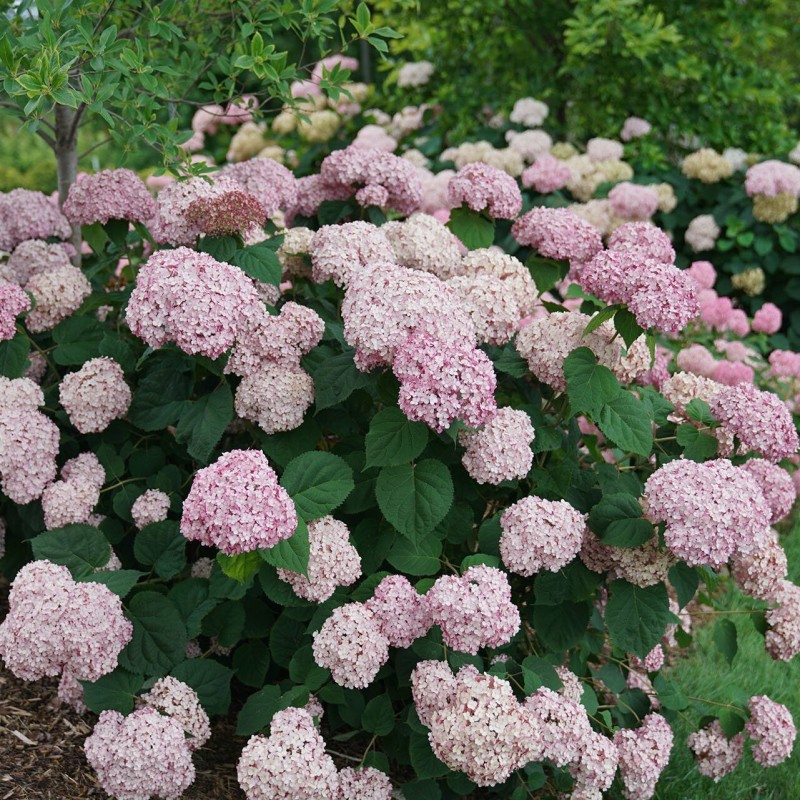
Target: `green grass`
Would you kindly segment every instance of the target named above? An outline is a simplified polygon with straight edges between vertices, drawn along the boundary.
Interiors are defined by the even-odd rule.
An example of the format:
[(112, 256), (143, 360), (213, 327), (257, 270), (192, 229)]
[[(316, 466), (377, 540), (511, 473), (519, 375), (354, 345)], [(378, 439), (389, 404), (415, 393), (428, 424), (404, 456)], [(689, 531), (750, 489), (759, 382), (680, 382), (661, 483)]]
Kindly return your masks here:
[[(750, 695), (763, 694), (789, 707), (796, 724), (800, 727), (800, 656), (788, 663), (773, 661), (764, 650), (764, 638), (755, 629), (749, 615), (741, 614), (727, 617), (736, 623), (739, 649), (730, 667), (713, 643), (713, 624), (697, 628), (692, 646), (664, 675), (679, 684), (685, 694), (728, 703), (738, 688)], [(745, 755), (736, 770), (716, 784), (698, 773), (691, 753), (686, 745), (686, 738), (697, 726), (701, 713), (690, 708), (685, 713), (689, 719), (679, 718), (673, 725), (675, 740), (671, 760), (658, 785), (656, 796), (660, 800), (795, 800), (800, 799), (800, 744), (796, 743), (792, 757), (781, 765), (766, 769), (753, 762), (746, 744)], [(789, 560), (790, 579), (800, 583), (800, 523), (796, 523), (791, 532), (781, 538)], [(727, 593), (726, 607), (735, 610), (754, 608), (753, 601), (731, 586)]]

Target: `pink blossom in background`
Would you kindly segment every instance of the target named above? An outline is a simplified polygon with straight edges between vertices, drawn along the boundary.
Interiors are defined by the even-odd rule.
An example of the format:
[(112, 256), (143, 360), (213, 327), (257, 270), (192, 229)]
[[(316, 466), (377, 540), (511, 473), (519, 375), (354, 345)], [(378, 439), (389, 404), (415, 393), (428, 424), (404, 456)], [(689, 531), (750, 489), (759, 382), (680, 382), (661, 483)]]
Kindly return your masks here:
[(518, 215), (522, 205), (522, 197), (516, 182), (511, 176), (501, 170), (481, 162), (473, 162), (462, 167), (450, 180), (448, 187), (449, 200), (454, 208), (465, 204), (474, 211), (486, 211), (490, 216), (500, 219), (512, 219)]
[(19, 188), (4, 194), (0, 192), (0, 251), (12, 252), (21, 242), (32, 239), (45, 239), (51, 237), (67, 240), (71, 235), (70, 222), (58, 206), (57, 200), (53, 200), (40, 192)]
[(771, 525), (786, 517), (793, 507), (797, 494), (791, 475), (783, 468), (764, 459), (754, 458), (748, 460), (741, 468), (749, 473), (759, 485), (772, 511)]
[(396, 139), (388, 134), (380, 125), (364, 125), (358, 132), (352, 143), (353, 146), (376, 149), (391, 153), (397, 149), (398, 143)]
[(183, 506), (180, 530), (185, 538), (218, 548), (227, 555), (235, 555), (261, 548), (267, 549), (293, 534), (297, 525), (297, 515), (291, 498), (278, 483), (276, 475), (262, 452), (254, 450), (232, 450), (224, 454), (208, 467), (198, 470)]
[(211, 236), (229, 236), (242, 235), (254, 228), (262, 228), (266, 220), (262, 206), (256, 198), (234, 184), (218, 182), (213, 186), (210, 195), (200, 197), (190, 203), (186, 211), (186, 219), (189, 224), (197, 227), (201, 233)]
[(718, 382), (729, 386), (733, 386), (742, 383), (753, 383), (755, 375), (754, 370), (746, 364), (739, 362), (732, 362), (727, 360), (723, 360), (716, 363), (709, 377)]
[(633, 250), (639, 255), (664, 263), (672, 264), (675, 260), (675, 252), (671, 242), (666, 233), (652, 223), (640, 221), (641, 222), (628, 222), (615, 229), (608, 239), (608, 250)]
[(160, 490), (154, 489), (146, 491), (135, 500), (131, 508), (131, 515), (136, 526), (140, 530), (148, 525), (166, 520), (170, 505), (169, 495)]
[(780, 582), (777, 591), (767, 599), (771, 602), (777, 602), (777, 607), (768, 610), (765, 616), (767, 624), (769, 628), (765, 636), (765, 648), (768, 654), (774, 659), (788, 662), (800, 653), (800, 587), (786, 580)]
[(693, 344), (679, 351), (676, 358), (676, 362), (679, 369), (688, 372), (705, 377), (711, 377), (718, 363), (712, 354), (707, 348), (700, 344)]
[(752, 753), (755, 761), (765, 767), (774, 766), (783, 762), (791, 755), (797, 731), (790, 712), (784, 705), (775, 702), (765, 695), (752, 696), (749, 703), (750, 719), (745, 725), (746, 734), (757, 742), (753, 747)]
[(631, 116), (626, 119), (620, 132), (620, 139), (624, 142), (628, 142), (635, 138), (639, 138), (648, 134), (652, 129), (652, 125), (646, 120), (635, 116)]
[(55, 481), (45, 488), (41, 499), (45, 525), (48, 530), (54, 530), (70, 524), (87, 523), (100, 498), (100, 491), (106, 479), (105, 472), (94, 453), (83, 453), (77, 457), (66, 462), (62, 469), (60, 481)]
[(778, 332), (782, 325), (782, 312), (774, 303), (765, 303), (761, 308), (756, 311), (752, 321), (752, 330), (755, 332), (764, 333), (770, 335)]
[(590, 160), (594, 162), (611, 161), (621, 160), (624, 154), (624, 147), (620, 142), (602, 137), (596, 137), (588, 140), (586, 147), (586, 153)]
[(800, 378), (800, 353), (796, 353), (792, 351), (779, 350), (775, 350), (770, 353), (768, 359), (770, 366), (768, 374), (777, 378)]
[(155, 212), (155, 202), (141, 178), (131, 169), (122, 169), (103, 170), (93, 175), (81, 174), (71, 188), (62, 209), (64, 214), (73, 224), (84, 225), (95, 223), (105, 224), (111, 219), (125, 220), (146, 223), (152, 218)]
[(0, 341), (6, 341), (12, 339), (16, 333), (16, 317), (31, 308), (30, 298), (18, 285), (3, 282), (0, 286)]
[(62, 266), (57, 266), (35, 273), (25, 284), (24, 289), (34, 296), (35, 305), (28, 313), (25, 320), (25, 326), (32, 334), (50, 330), (77, 310), (91, 293), (91, 284), (80, 269), (67, 263)]
[(432, 216), (421, 212), (416, 212), (403, 221), (389, 221), (378, 229), (389, 239), (393, 252), (393, 257), (374, 260), (391, 260), (403, 266), (429, 272), (444, 280), (460, 275), (464, 271), (462, 263), (462, 252), (463, 246), (458, 238), (441, 222)]
[(627, 306), (643, 329), (653, 328), (668, 335), (675, 336), (692, 320), (697, 316), (700, 310), (695, 285), (687, 275), (672, 264), (647, 261), (635, 271), (631, 277), (631, 295)]
[(472, 427), (479, 427), (493, 416), (497, 408), (494, 396), (497, 380), (492, 364), (487, 355), (469, 342), (449, 343), (424, 333), (413, 333), (396, 351), (393, 363), (393, 372), (400, 382), (398, 405), (409, 420), (422, 421), (438, 432), (445, 430), (457, 419)]
[(393, 788), (390, 778), (383, 772), (373, 767), (360, 767), (356, 769), (348, 767), (339, 771), (339, 793), (335, 800), (392, 800), (393, 794)]
[(178, 720), (161, 715), (155, 708), (145, 707), (125, 717), (116, 711), (104, 710), (84, 746), (87, 760), (96, 773), (103, 789), (118, 800), (139, 800), (156, 796), (169, 800), (177, 800), (194, 781), (195, 770), (183, 728)]
[(326, 181), (322, 175), (311, 175), (304, 177), (298, 178), (296, 183), (297, 193), (295, 200), (287, 209), (286, 224), (291, 225), (295, 216), (300, 215), (306, 217), (310, 217), (314, 215), (322, 203), (329, 200), (345, 200), (355, 194), (354, 189), (348, 185)]
[(178, 721), (188, 737), (186, 743), (190, 750), (195, 751), (204, 745), (212, 735), (208, 716), (201, 704), (196, 691), (185, 683), (169, 675), (159, 679), (142, 698), (148, 706), (155, 709), (164, 715)]
[(296, 205), (298, 193), (298, 181), (290, 170), (270, 158), (254, 158), (239, 163), (226, 165), (218, 174), (236, 182), (243, 190), (257, 199), (261, 206), (263, 214), (270, 218), (280, 210), (288, 210)]
[(564, 187), (572, 177), (572, 171), (564, 162), (547, 153), (537, 156), (533, 164), (525, 169), (520, 179), (524, 188), (533, 188), (538, 192), (544, 194), (556, 191)]
[(217, 131), (217, 129), (225, 112), (221, 105), (206, 105), (198, 109), (193, 115), (191, 124), (192, 130), (196, 133), (200, 133), (214, 135)]
[(658, 210), (659, 200), (658, 194), (654, 187), (639, 185), (628, 182), (621, 182), (612, 188), (608, 195), (608, 199), (614, 212), (623, 219), (634, 220), (639, 220), (651, 217)]
[(699, 290), (708, 289), (712, 289), (716, 280), (717, 274), (713, 264), (708, 261), (693, 261), (686, 271), (696, 284)]
[(556, 208), (536, 207), (516, 220), (512, 227), (512, 235), (520, 244), (534, 247), (543, 255), (549, 258), (585, 263), (603, 249), (601, 237), (597, 230), (590, 224), (567, 209)]
[(786, 554), (780, 544), (777, 532), (772, 528), (763, 545), (748, 555), (734, 554), (729, 563), (730, 574), (738, 587), (744, 592), (754, 598), (771, 603), (776, 603), (786, 583), (788, 566)]
[(335, 225), (324, 225), (314, 235), (309, 246), (312, 265), (312, 279), (319, 284), (331, 278), (340, 288), (347, 285), (354, 271), (377, 262), (393, 262), (395, 256), (393, 248), (382, 229), (368, 222), (358, 221)]
[(3, 277), (21, 286), (25, 285), (32, 276), (56, 267), (71, 266), (70, 257), (62, 244), (48, 244), (43, 241), (34, 239), (22, 242), (16, 247), (3, 267)]
[(775, 160), (768, 160), (749, 167), (745, 176), (745, 189), (749, 197), (757, 195), (768, 197), (775, 197), (781, 194), (788, 194), (794, 197), (800, 196), (800, 169), (795, 165)]

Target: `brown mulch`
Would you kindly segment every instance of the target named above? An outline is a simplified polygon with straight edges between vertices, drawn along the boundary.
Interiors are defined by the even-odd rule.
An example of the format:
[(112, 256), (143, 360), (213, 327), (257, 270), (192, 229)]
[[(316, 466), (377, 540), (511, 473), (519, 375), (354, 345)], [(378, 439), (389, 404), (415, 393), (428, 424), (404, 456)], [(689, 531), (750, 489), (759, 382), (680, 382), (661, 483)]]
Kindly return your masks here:
[[(83, 743), (91, 731), (97, 718), (92, 712), (80, 715), (57, 699), (57, 679), (47, 679), (35, 682), (23, 682), (5, 669), (0, 661), (0, 800), (74, 800), (91, 797), (100, 800), (108, 797), (100, 787), (84, 756)], [(231, 716), (212, 722), (212, 738), (193, 758), (197, 775), (195, 782), (183, 795), (184, 800), (243, 800), (245, 796), (238, 786), (235, 767), (243, 745), (242, 737), (235, 737), (235, 719)], [(6, 614), (7, 586), (0, 585), (0, 621)]]

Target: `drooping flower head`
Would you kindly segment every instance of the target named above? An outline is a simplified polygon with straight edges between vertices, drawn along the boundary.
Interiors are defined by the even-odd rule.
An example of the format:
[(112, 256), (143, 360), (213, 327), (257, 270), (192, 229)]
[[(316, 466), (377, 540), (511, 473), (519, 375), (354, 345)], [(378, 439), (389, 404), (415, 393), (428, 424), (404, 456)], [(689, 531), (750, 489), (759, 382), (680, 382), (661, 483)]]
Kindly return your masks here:
[(774, 766), (783, 762), (791, 755), (797, 731), (791, 714), (786, 706), (775, 702), (765, 695), (751, 697), (749, 703), (750, 719), (745, 725), (745, 732), (757, 742), (752, 749), (753, 757), (756, 762), (766, 767)]

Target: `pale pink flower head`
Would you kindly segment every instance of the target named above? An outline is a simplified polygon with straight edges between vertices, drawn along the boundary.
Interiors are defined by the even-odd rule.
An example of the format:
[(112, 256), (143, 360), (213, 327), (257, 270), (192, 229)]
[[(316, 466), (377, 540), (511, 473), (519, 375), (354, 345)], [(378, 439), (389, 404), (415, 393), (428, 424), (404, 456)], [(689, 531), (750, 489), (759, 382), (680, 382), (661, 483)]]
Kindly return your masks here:
[(26, 283), (25, 290), (34, 296), (35, 305), (25, 318), (25, 325), (30, 333), (39, 333), (51, 329), (76, 311), (91, 293), (91, 284), (80, 269), (68, 263), (35, 273)]
[(59, 429), (51, 420), (37, 409), (44, 404), (44, 396), (39, 386), (28, 378), (12, 379), (0, 377), (0, 486), (4, 494), (15, 503), (26, 504), (40, 497), (46, 486), (54, 480), (57, 470), (56, 459), (59, 449)]
[(152, 347), (160, 347), (173, 340), (184, 352), (216, 358), (231, 347), (242, 329), (248, 322), (266, 314), (253, 283), (240, 268), (216, 260), (207, 254), (181, 247), (174, 250), (161, 250), (154, 254), (139, 271), (135, 288), (128, 302), (126, 320), (132, 332)]
[(546, 103), (530, 97), (525, 97), (516, 101), (510, 114), (509, 119), (512, 123), (521, 124), (528, 128), (535, 128), (541, 125), (547, 117), (549, 113), (549, 109)]
[(209, 195), (200, 197), (190, 203), (186, 211), (187, 222), (196, 227), (203, 234), (216, 237), (242, 235), (252, 230), (263, 227), (266, 219), (262, 206), (256, 198), (231, 182), (218, 181), (213, 187)]
[(533, 164), (525, 169), (521, 177), (522, 187), (531, 188), (542, 194), (554, 192), (564, 187), (571, 180), (572, 172), (568, 165), (561, 160), (545, 152), (537, 157)]
[(282, 568), (277, 570), (278, 577), (291, 585), (296, 595), (312, 602), (321, 603), (331, 597), (338, 586), (350, 586), (361, 576), (361, 560), (357, 550), (349, 542), (349, 530), (346, 524), (330, 516), (326, 516), (308, 523), (308, 533), (310, 548), (308, 567), (305, 576)]
[(361, 767), (357, 769), (348, 767), (339, 771), (339, 794), (335, 800), (392, 800), (393, 794), (393, 789), (390, 779), (384, 772), (372, 767)]
[(628, 182), (621, 182), (612, 188), (608, 196), (613, 211), (622, 218), (629, 220), (642, 220), (650, 217), (658, 210), (659, 198), (658, 193), (654, 187), (635, 184)]
[(744, 310), (739, 308), (734, 308), (729, 314), (727, 322), (727, 328), (737, 336), (744, 337), (750, 332), (750, 328), (748, 318)]
[(486, 211), (490, 216), (500, 219), (514, 219), (522, 208), (522, 197), (516, 181), (508, 174), (497, 168), (481, 162), (473, 162), (462, 167), (450, 180), (448, 187), (449, 200), (454, 208), (465, 204), (474, 211)]
[(654, 472), (645, 483), (643, 501), (646, 517), (655, 523), (666, 522), (665, 542), (672, 552), (690, 565), (721, 566), (736, 552), (749, 553), (759, 548), (769, 534), (770, 509), (758, 484), (751, 475), (721, 458), (701, 463), (681, 459), (667, 463)]
[(765, 695), (751, 697), (749, 703), (750, 719), (745, 725), (745, 733), (757, 742), (752, 749), (753, 759), (761, 765), (767, 767), (774, 766), (781, 763), (790, 757), (797, 732), (792, 716), (787, 707), (772, 700)]
[(341, 54), (335, 54), (325, 57), (316, 63), (312, 72), (311, 80), (320, 83), (324, 72), (332, 72), (337, 65), (341, 70), (346, 70), (352, 73), (359, 69), (359, 60), (354, 57)]
[(680, 370), (704, 377), (711, 377), (716, 366), (717, 362), (713, 355), (707, 348), (700, 344), (695, 343), (679, 351), (676, 358), (677, 365)]
[[(729, 562), (730, 572), (737, 586), (744, 592), (754, 598), (772, 603), (777, 602), (779, 597), (786, 599), (785, 587), (789, 585), (786, 581), (788, 566), (786, 554), (780, 544), (777, 532), (772, 528), (763, 545), (748, 555), (734, 554)], [(780, 639), (781, 646), (786, 638), (781, 635), (781, 624), (778, 620), (783, 620), (786, 615), (782, 614), (780, 606), (767, 613), (778, 617), (768, 618), (768, 622), (776, 624), (766, 635), (766, 644), (768, 652), (776, 658), (777, 650), (769, 646), (778, 644), (776, 639)], [(800, 649), (800, 637), (796, 648)]]
[(395, 254), (391, 244), (382, 229), (364, 221), (355, 221), (338, 225), (324, 225), (315, 232), (309, 246), (309, 252), (312, 263), (312, 279), (319, 284), (331, 278), (339, 287), (346, 287), (353, 273), (367, 266), (377, 263), (394, 261)]
[(700, 311), (695, 284), (687, 274), (670, 263), (661, 263), (647, 260), (631, 276), (631, 289), (628, 307), (642, 328), (653, 328), (657, 331), (669, 335), (676, 336)]
[(256, 97), (249, 95), (243, 95), (237, 100), (229, 102), (222, 116), (219, 120), (220, 124), (235, 125), (241, 125), (253, 121), (253, 111), (257, 110), (259, 106), (259, 102)]
[(585, 517), (565, 501), (552, 501), (530, 495), (511, 505), (501, 516), (501, 527), (500, 550), (503, 562), (510, 571), (525, 576), (531, 576), (542, 570), (556, 572), (572, 561), (580, 551), (586, 529)]
[(635, 116), (631, 116), (626, 119), (620, 132), (620, 139), (624, 142), (628, 142), (635, 138), (639, 138), (648, 134), (652, 130), (652, 126), (647, 120)]
[(699, 290), (712, 289), (716, 280), (717, 275), (716, 270), (711, 262), (707, 261), (693, 261), (687, 270), (687, 272), (697, 286)]
[(280, 485), (264, 454), (255, 450), (233, 450), (224, 454), (212, 464), (196, 473), (189, 494), (184, 502), (180, 530), (185, 538), (218, 548), (227, 555), (235, 555), (261, 548), (267, 549), (293, 534), (297, 525), (297, 515), (292, 500)]
[(578, 760), (582, 749), (592, 732), (586, 712), (580, 704), (544, 687), (542, 687), (525, 699), (523, 707), (530, 726), (530, 740), (527, 744), (526, 760), (540, 761), (547, 758), (559, 766), (565, 766), (570, 762)]
[(196, 133), (200, 133), (212, 135), (216, 133), (220, 120), (224, 114), (224, 109), (218, 105), (206, 105), (198, 109), (193, 115), (191, 124), (192, 130)]
[(104, 431), (113, 420), (121, 418), (127, 413), (132, 398), (131, 391), (125, 380), (122, 368), (116, 361), (107, 357), (99, 357), (88, 361), (77, 371), (64, 376), (59, 387), (59, 401), (66, 411), (72, 424), (80, 433), (95, 433)]
[(6, 341), (12, 339), (16, 333), (16, 319), (18, 315), (30, 309), (31, 305), (30, 297), (17, 285), (10, 283), (1, 283), (0, 288), (0, 341)]
[(177, 800), (194, 781), (195, 771), (183, 727), (177, 719), (161, 715), (155, 708), (145, 707), (124, 718), (118, 711), (103, 711), (91, 734), (86, 740), (84, 746), (87, 760), (97, 775), (99, 783), (108, 794), (119, 800), (139, 800), (156, 796), (168, 800)]
[(45, 488), (41, 499), (46, 529), (56, 529), (72, 524), (88, 522), (100, 496), (100, 490), (105, 481), (105, 472), (94, 453), (84, 453), (66, 462), (62, 469), (60, 481), (56, 481)]
[(310, 375), (298, 366), (266, 362), (256, 371), (244, 376), (236, 389), (234, 406), (237, 416), (256, 423), (267, 434), (293, 430), (301, 425), (307, 411), (314, 400), (314, 382)]
[[(321, 164), (320, 174), (323, 181), (328, 184), (348, 186), (357, 191), (362, 188), (381, 187), (386, 193), (386, 198), (380, 207), (393, 209), (403, 215), (409, 215), (419, 208), (422, 200), (422, 184), (417, 168), (408, 161), (385, 151), (372, 148), (358, 147), (351, 146), (335, 151), (326, 157)], [(363, 206), (373, 196), (369, 192), (364, 198)]]
[[(800, 651), (800, 587), (786, 580), (780, 580), (777, 588), (769, 595), (764, 597), (770, 602), (777, 602), (777, 606), (766, 612), (766, 621), (769, 627), (765, 637), (765, 649), (774, 660), (791, 661)], [(775, 559), (777, 566), (782, 567), (779, 559)], [(773, 568), (771, 572), (775, 573), (777, 569)]]
[(615, 733), (613, 739), (619, 755), (619, 766), (624, 786), (623, 794), (627, 800), (648, 800), (653, 797), (656, 785), (669, 760), (673, 742), (673, 733), (667, 721), (659, 714), (653, 713), (646, 715), (641, 726), (635, 730), (627, 729), (620, 730)]
[(33, 239), (22, 242), (16, 247), (3, 268), (2, 276), (23, 287), (33, 275), (55, 267), (71, 266), (70, 257), (62, 243), (50, 244), (40, 240)]
[(713, 250), (721, 231), (713, 215), (709, 214), (703, 214), (697, 216), (691, 220), (685, 232), (684, 237), (686, 242), (694, 252), (700, 252)]
[(413, 700), (417, 714), (423, 725), (430, 727), (430, 722), (433, 712), (447, 708), (453, 700), (456, 687), (456, 679), (446, 661), (426, 660), (418, 661), (411, 674), (410, 679)]
[(365, 604), (377, 620), (381, 630), (393, 647), (408, 647), (417, 639), (425, 636), (433, 623), (425, 597), (419, 594), (404, 575), (388, 575), (375, 588), (373, 596)]
[(754, 370), (749, 366), (741, 362), (734, 362), (726, 360), (721, 360), (715, 364), (710, 376), (714, 380), (723, 385), (733, 386), (742, 383), (754, 383)]
[(330, 669), (333, 680), (342, 687), (363, 689), (370, 685), (381, 668), (388, 660), (389, 641), (382, 631), (379, 619), (363, 603), (349, 603), (335, 609), (319, 630), (313, 633), (313, 654), (317, 665)]
[(755, 451), (774, 463), (794, 455), (799, 445), (797, 432), (790, 412), (785, 403), (774, 393), (761, 390), (748, 382), (722, 388), (710, 401), (711, 412), (720, 423), (740, 439), (742, 451)]
[(775, 350), (771, 352), (768, 359), (770, 366), (768, 376), (783, 379), (800, 378), (800, 353), (796, 353), (792, 351), (780, 350)]
[(782, 312), (774, 303), (765, 303), (761, 308), (756, 311), (752, 321), (752, 331), (763, 333), (770, 335), (776, 333), (780, 330), (782, 323)]
[(699, 774), (713, 779), (715, 783), (735, 769), (741, 758), (744, 748), (744, 737), (741, 732), (729, 739), (723, 731), (719, 721), (715, 719), (705, 727), (689, 735), (687, 739), (687, 744), (694, 754)]
[(111, 219), (125, 220), (146, 223), (154, 216), (156, 206), (152, 196), (139, 176), (130, 169), (121, 168), (101, 171), (92, 175), (81, 174), (71, 187), (62, 211), (73, 224), (84, 225), (98, 223), (105, 224)]
[(586, 291), (609, 304), (627, 303), (631, 300), (633, 278), (640, 266), (651, 261), (635, 251), (619, 250), (601, 250), (589, 261), (576, 270), (575, 281)]
[(639, 221), (641, 222), (628, 222), (615, 229), (608, 239), (608, 249), (613, 250), (634, 250), (643, 257), (651, 258), (658, 262), (672, 264), (675, 259), (675, 252), (668, 236), (660, 228), (649, 222)]
[(393, 370), (401, 385), (398, 404), (409, 420), (422, 421), (438, 432), (445, 430), (457, 419), (472, 427), (480, 427), (493, 416), (497, 408), (494, 393), (497, 382), (493, 366), (487, 355), (469, 342), (447, 342), (422, 332), (412, 334), (396, 351), (393, 363)]
[(769, 524), (773, 524), (788, 516), (796, 500), (797, 494), (791, 475), (783, 468), (764, 459), (754, 458), (748, 460), (741, 468), (747, 472), (756, 480), (770, 507), (772, 514)]
[(396, 151), (398, 144), (397, 139), (389, 135), (382, 126), (369, 124), (362, 127), (358, 132), (352, 144), (358, 147), (372, 148), (390, 153)]
[(547, 208), (542, 206), (533, 209), (515, 221), (512, 227), (512, 235), (520, 244), (534, 247), (540, 254), (553, 259), (585, 263), (603, 249), (601, 237), (596, 228), (566, 208)]
[(622, 159), (624, 152), (624, 147), (619, 141), (601, 137), (596, 137), (588, 140), (586, 148), (586, 154), (592, 162), (617, 161)]
[(511, 599), (511, 590), (506, 574), (497, 568), (479, 565), (468, 568), (461, 577), (448, 575), (438, 578), (426, 596), (433, 622), (441, 627), (444, 641), (448, 646), (466, 653), (477, 654), (481, 647), (499, 647), (509, 642), (520, 628), (520, 612)]
[[(424, 334), (430, 338), (449, 343), (460, 351), (468, 344), (472, 346), (476, 340), (475, 327), (457, 292), (432, 274), (387, 263), (366, 267), (352, 276), (345, 295), (341, 311), (344, 322), (344, 334), (348, 344), (356, 348), (356, 366), (364, 372), (376, 366), (391, 364), (399, 347), (403, 346), (412, 333)], [(470, 362), (480, 358), (470, 356)]]
[(0, 196), (0, 250), (12, 252), (21, 242), (32, 239), (45, 239), (51, 237), (67, 239), (71, 236), (70, 222), (62, 213), (56, 202), (41, 192), (18, 188)]
[(768, 160), (749, 167), (745, 176), (745, 189), (749, 197), (757, 195), (768, 197), (775, 197), (782, 194), (787, 194), (793, 197), (800, 197), (800, 168), (794, 165), (776, 160)]
[(226, 165), (221, 171), (220, 175), (231, 179), (241, 186), (243, 190), (257, 199), (265, 216), (270, 218), (280, 210), (286, 210), (294, 206), (297, 201), (298, 185), (297, 180), (291, 171), (271, 158), (254, 158), (239, 163)]
[(403, 266), (432, 273), (443, 280), (447, 280), (462, 273), (462, 243), (445, 225), (433, 216), (418, 212), (413, 214), (404, 221), (392, 221), (385, 224), (378, 229), (388, 238), (394, 252), (394, 257), (373, 259), (377, 261), (394, 261)]
[(214, 183), (203, 177), (194, 177), (186, 180), (177, 181), (167, 185), (158, 193), (155, 212), (149, 223), (151, 233), (156, 243), (192, 247), (202, 232), (198, 225), (188, 219), (187, 213), (192, 204), (203, 198), (210, 198), (214, 196)]
[(45, 560), (30, 562), (18, 572), (13, 582), (9, 597), (9, 613), (0, 627), (0, 654), (9, 670), (24, 680), (37, 680), (45, 676), (56, 676), (63, 670), (82, 680), (94, 681), (116, 668), (119, 653), (131, 639), (133, 627), (123, 614), (121, 599), (100, 583), (73, 581), (68, 569)]
[(187, 745), (192, 752), (203, 746), (211, 736), (209, 718), (202, 706), (196, 691), (183, 682), (170, 676), (159, 679), (142, 698), (146, 705), (179, 722), (187, 735)]
[(479, 431), (460, 431), (459, 442), (466, 449), (461, 462), (471, 477), (479, 483), (497, 485), (504, 481), (524, 478), (530, 470), (533, 460), (533, 453), (530, 446), (535, 437), (534, 429), (529, 415), (525, 411), (502, 407)]
[(292, 225), (295, 217), (299, 215), (309, 217), (315, 215), (321, 204), (329, 200), (345, 200), (355, 195), (355, 190), (350, 185), (326, 181), (321, 174), (314, 174), (296, 179), (296, 196), (294, 201), (287, 210), (285, 219), (287, 226)]
[(131, 508), (131, 515), (136, 526), (140, 530), (148, 525), (166, 520), (170, 505), (169, 495), (160, 490), (154, 489), (146, 491), (135, 500)]

